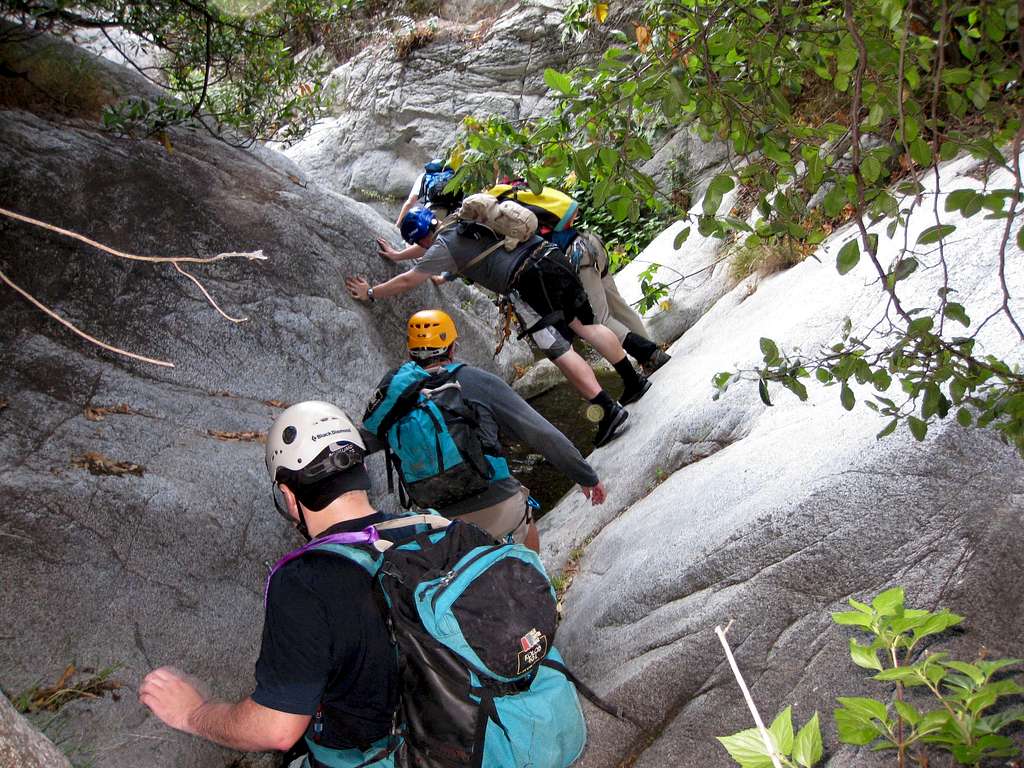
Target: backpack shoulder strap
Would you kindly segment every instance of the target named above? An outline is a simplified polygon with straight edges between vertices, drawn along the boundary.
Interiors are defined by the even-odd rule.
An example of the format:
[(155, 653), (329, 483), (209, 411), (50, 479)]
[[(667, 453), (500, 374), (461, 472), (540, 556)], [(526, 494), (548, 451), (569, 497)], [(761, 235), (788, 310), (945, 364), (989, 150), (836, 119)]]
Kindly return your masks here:
[(364, 545), (377, 550), (376, 544), (380, 538), (375, 526), (369, 526), (360, 531), (337, 533), (313, 540), (281, 557), (272, 567), (267, 577), (264, 593), (265, 605), (268, 596), (271, 579), (285, 565), (311, 551), (320, 551), (329, 552), (347, 558), (366, 570), (371, 576), (376, 574), (379, 567), (379, 556), (371, 553), (370, 549), (363, 549)]
[(476, 256), (455, 272), (455, 274), (462, 274), (491, 254), (504, 244), (504, 240), (500, 240), (493, 245), (492, 245)]

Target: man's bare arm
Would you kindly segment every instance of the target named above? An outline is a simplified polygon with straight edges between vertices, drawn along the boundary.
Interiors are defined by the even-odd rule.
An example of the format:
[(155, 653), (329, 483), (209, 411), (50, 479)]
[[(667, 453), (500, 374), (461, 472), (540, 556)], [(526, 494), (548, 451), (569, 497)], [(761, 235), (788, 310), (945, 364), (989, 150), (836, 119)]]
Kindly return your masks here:
[(139, 689), (139, 700), (170, 727), (201, 737), (230, 748), (250, 752), (273, 750), (285, 751), (295, 744), (308, 727), (310, 716), (287, 713), (265, 707), (249, 698), (233, 703), (211, 700), (201, 690), (201, 685), (189, 676), (170, 667), (162, 667), (148, 674)]
[[(381, 284), (372, 286), (374, 299), (383, 298), (388, 298), (400, 295), (418, 286), (430, 277), (428, 273), (409, 270)], [(346, 288), (352, 297), (361, 301), (368, 301), (368, 291), (371, 287), (363, 277), (350, 277), (345, 280)]]

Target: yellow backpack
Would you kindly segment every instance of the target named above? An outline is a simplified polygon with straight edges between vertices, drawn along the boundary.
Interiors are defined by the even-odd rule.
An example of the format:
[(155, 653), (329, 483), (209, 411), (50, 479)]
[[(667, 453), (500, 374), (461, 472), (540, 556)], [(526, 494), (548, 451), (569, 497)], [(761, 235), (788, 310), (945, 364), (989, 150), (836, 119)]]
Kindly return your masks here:
[(500, 201), (513, 200), (534, 213), (538, 220), (538, 234), (546, 237), (552, 232), (559, 232), (566, 228), (576, 211), (578, 203), (567, 194), (554, 188), (544, 187), (539, 194), (533, 193), (528, 186), (520, 184), (498, 184), (485, 192), (495, 197)]

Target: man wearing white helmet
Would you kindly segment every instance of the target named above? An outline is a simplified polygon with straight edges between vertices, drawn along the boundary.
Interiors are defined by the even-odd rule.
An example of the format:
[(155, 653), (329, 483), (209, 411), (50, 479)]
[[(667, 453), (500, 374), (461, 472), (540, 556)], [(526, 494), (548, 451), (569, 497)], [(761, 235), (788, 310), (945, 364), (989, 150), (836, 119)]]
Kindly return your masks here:
[[(373, 580), (367, 571), (347, 559), (313, 552), (278, 565), (267, 585), (265, 618), (260, 655), (255, 668), (256, 686), (251, 696), (234, 703), (209, 699), (198, 682), (169, 666), (149, 673), (139, 689), (139, 699), (170, 727), (243, 751), (288, 750), (304, 736), (310, 754), (292, 766), (317, 766), (394, 768), (394, 754), (387, 749), (398, 698), (398, 674), (396, 656), (384, 617), (375, 601)], [(366, 495), (371, 483), (362, 463), (366, 448), (357, 429), (343, 411), (326, 402), (310, 401), (289, 407), (275, 421), (267, 437), (266, 466), (273, 481), (276, 508), (309, 539), (356, 532), (388, 518), (372, 508)]]

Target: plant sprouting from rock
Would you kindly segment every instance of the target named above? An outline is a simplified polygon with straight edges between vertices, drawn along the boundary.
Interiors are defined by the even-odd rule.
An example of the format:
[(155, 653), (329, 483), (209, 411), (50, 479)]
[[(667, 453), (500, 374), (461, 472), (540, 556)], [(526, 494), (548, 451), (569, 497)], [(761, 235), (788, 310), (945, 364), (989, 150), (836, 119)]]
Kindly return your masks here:
[[(850, 637), (849, 652), (855, 665), (875, 672), (873, 679), (888, 685), (884, 698), (840, 697), (834, 715), (839, 741), (854, 746), (895, 752), (894, 763), (899, 768), (911, 765), (928, 766), (935, 751), (947, 752), (958, 765), (979, 766), (990, 760), (1016, 757), (1020, 751), (1011, 738), (1001, 732), (1014, 723), (1024, 722), (1024, 705), (1006, 705), (1006, 699), (1019, 700), (1024, 688), (1005, 673), (1022, 662), (1018, 659), (978, 659), (971, 664), (957, 660), (945, 652), (931, 652), (924, 647), (927, 640), (961, 624), (964, 618), (945, 609), (934, 611), (905, 608), (903, 588), (898, 587), (881, 592), (868, 604), (849, 599), (852, 610), (831, 614), (837, 624), (858, 629), (869, 635), (866, 641)], [(787, 768), (810, 768), (822, 758), (823, 751), (816, 713), (794, 739), (791, 712), (788, 706), (767, 730), (776, 761)], [(773, 758), (757, 728), (718, 739), (742, 768), (770, 768)]]

